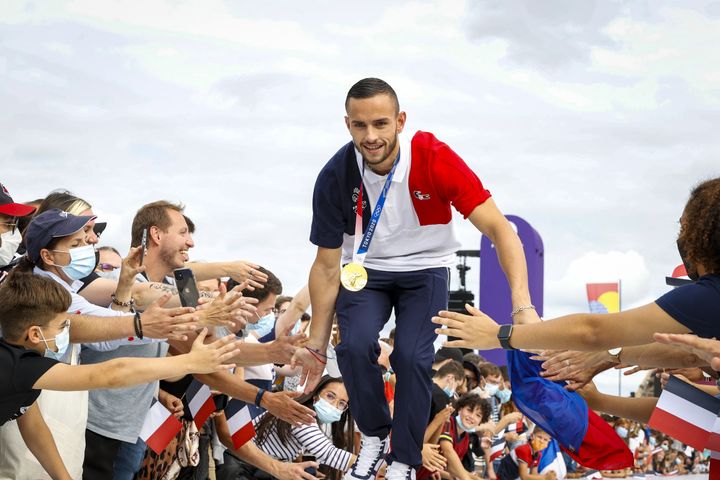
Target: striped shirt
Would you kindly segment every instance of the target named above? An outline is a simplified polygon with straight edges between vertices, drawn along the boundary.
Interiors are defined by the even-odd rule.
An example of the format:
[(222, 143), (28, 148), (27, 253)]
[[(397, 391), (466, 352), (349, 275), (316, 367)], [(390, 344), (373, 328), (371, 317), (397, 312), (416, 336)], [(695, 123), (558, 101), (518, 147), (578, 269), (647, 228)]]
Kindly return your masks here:
[[(352, 453), (334, 446), (330, 439), (321, 431), (317, 423), (314, 422), (310, 425), (305, 425), (298, 427), (292, 427), (290, 437), (287, 443), (281, 443), (276, 430), (269, 432), (263, 444), (257, 446), (264, 452), (278, 460), (292, 462), (302, 454), (314, 456), (319, 464), (326, 465), (332, 468), (344, 471), (348, 466)], [(252, 420), (256, 427), (264, 414)]]

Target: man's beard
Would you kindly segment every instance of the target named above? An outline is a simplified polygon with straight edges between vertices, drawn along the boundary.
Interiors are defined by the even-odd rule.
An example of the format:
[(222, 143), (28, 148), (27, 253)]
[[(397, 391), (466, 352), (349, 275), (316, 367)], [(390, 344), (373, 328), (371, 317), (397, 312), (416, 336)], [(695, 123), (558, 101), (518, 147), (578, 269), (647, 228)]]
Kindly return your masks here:
[[(367, 165), (372, 169), (373, 166), (379, 165), (386, 161), (393, 153), (398, 142), (398, 136), (396, 135), (393, 142), (389, 146), (387, 155), (380, 160), (375, 162), (370, 162), (363, 154), (363, 162)], [(358, 150), (362, 152), (362, 149), (358, 149)]]
[(184, 261), (182, 265), (176, 265), (176, 255), (180, 255), (176, 250), (166, 249), (162, 249), (159, 253), (160, 260), (162, 261), (164, 266), (168, 269), (166, 275), (170, 275), (172, 270), (178, 268), (182, 268), (184, 265)]

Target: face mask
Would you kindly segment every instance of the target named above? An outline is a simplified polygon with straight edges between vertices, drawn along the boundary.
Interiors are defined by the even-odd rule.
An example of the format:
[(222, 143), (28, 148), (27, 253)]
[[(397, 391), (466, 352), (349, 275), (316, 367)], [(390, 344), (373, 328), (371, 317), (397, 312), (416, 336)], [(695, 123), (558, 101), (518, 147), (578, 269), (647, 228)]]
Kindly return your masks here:
[(65, 274), (72, 280), (79, 280), (86, 277), (92, 273), (95, 268), (96, 260), (94, 247), (91, 245), (87, 245), (82, 247), (72, 248), (69, 251), (71, 260), (69, 265), (60, 267)]
[(667, 451), (669, 450), (669, 446), (666, 444), (662, 444), (661, 447), (663, 451)]
[(444, 393), (450, 398), (452, 398), (455, 394), (455, 390), (450, 388), (446, 386), (447, 387), (443, 388)]
[(505, 389), (496, 391), (496, 395), (502, 404), (506, 403), (510, 400), (512, 392), (509, 389), (505, 388)]
[(391, 377), (391, 372), (388, 371), (384, 373), (383, 378), (384, 382), (389, 382)]
[(59, 334), (55, 336), (54, 340), (58, 350), (56, 351), (50, 349), (47, 341), (43, 335), (41, 329), (40, 333), (43, 340), (46, 346), (46, 349), (44, 353), (44, 357), (50, 358), (54, 359), (58, 361), (64, 356), (68, 348), (70, 341), (69, 326), (66, 326)]
[(654, 446), (656, 443), (656, 439), (654, 437), (650, 437), (649, 440), (649, 445)]
[(685, 254), (685, 250), (681, 243), (679, 239), (677, 241), (677, 248), (683, 264), (687, 272), (690, 279), (695, 281), (700, 277), (696, 269), (694, 264), (693, 264), (687, 259)]
[(16, 228), (14, 232), (5, 232), (0, 235), (1, 242), (0, 249), (0, 266), (8, 265), (12, 260), (22, 240), (22, 237), (19, 230)]
[(486, 383), (484, 390), (491, 396), (495, 395), (499, 390), (499, 385), (491, 383)]
[(458, 427), (463, 431), (469, 433), (475, 432), (476, 429), (467, 427), (463, 423), (459, 414), (458, 413), (455, 417), (456, 422)]
[(313, 406), (317, 414), (318, 421), (323, 424), (333, 423), (340, 420), (343, 412), (338, 409), (322, 398), (319, 398), (317, 402)]
[(616, 433), (622, 438), (627, 438), (628, 432), (627, 428), (623, 427), (616, 427)]
[(248, 323), (245, 330), (251, 331), (255, 331), (260, 339), (261, 338), (268, 334), (273, 330), (275, 323), (275, 317), (272, 312), (267, 315), (259, 319), (257, 323)]
[(300, 331), (301, 327), (301, 322), (299, 319), (294, 326), (290, 333), (290, 337), (291, 336), (297, 335)]

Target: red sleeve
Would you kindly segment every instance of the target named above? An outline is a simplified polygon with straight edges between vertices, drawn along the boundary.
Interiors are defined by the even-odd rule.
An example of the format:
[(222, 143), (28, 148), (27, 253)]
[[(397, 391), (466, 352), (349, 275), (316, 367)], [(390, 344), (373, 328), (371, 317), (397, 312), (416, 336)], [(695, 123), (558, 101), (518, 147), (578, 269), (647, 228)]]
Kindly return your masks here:
[(431, 148), (435, 158), (431, 164), (432, 176), (434, 184), (441, 196), (451, 203), (457, 211), (467, 218), (477, 206), (485, 202), (491, 195), (489, 191), (485, 189), (479, 178), (457, 154), (446, 144), (432, 137)]
[(532, 468), (533, 462), (531, 448), (529, 444), (524, 444), (519, 446), (515, 450), (515, 454), (518, 460), (522, 461), (527, 464), (529, 468)]

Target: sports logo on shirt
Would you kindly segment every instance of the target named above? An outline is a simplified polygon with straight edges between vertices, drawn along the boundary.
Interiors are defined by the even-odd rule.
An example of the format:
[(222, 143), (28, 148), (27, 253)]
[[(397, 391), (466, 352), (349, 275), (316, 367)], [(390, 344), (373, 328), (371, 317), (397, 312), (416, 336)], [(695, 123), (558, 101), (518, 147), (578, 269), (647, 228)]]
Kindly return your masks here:
[(420, 190), (417, 190), (413, 191), (413, 194), (417, 199), (422, 200), (427, 200), (431, 199), (430, 194), (424, 194), (419, 191)]

